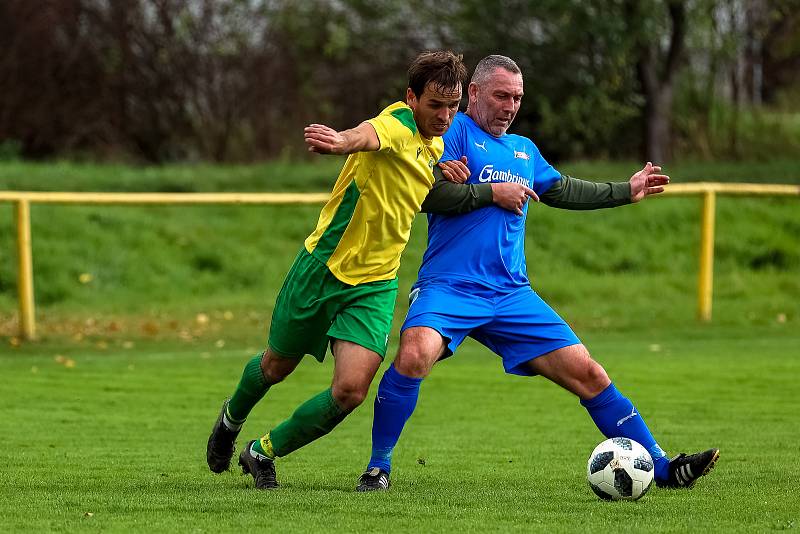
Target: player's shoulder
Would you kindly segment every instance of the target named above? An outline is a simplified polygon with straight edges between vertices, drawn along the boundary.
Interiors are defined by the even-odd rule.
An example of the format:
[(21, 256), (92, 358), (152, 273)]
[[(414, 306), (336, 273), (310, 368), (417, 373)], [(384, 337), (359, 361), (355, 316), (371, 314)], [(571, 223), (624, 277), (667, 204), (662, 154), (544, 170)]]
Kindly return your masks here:
[(417, 128), (412, 109), (404, 102), (398, 101), (388, 106), (381, 111), (377, 118), (387, 119), (388, 120), (395, 123), (395, 126), (405, 128), (411, 135), (415, 135), (417, 132)]
[(465, 138), (470, 137), (473, 131), (472, 127), (475, 123), (464, 112), (457, 112), (444, 136), (445, 139), (452, 143), (462, 142)]
[(518, 134), (511, 133), (507, 133), (504, 137), (507, 142), (519, 145), (527, 145), (535, 147), (536, 146), (532, 139), (526, 136)]
[(539, 149), (533, 140), (527, 136), (516, 134), (506, 134), (505, 137), (507, 145), (515, 148), (515, 150), (523, 150), (530, 155), (540, 155)]

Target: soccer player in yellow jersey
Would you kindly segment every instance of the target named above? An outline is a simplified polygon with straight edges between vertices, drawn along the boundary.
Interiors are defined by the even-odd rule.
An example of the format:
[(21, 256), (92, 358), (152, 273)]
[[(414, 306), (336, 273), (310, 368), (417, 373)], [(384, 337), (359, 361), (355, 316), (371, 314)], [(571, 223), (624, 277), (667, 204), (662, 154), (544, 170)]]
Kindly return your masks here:
[[(401, 254), (407, 243), (413, 219), (435, 182), (433, 171), (443, 151), (442, 135), (446, 132), (458, 109), (466, 70), (459, 55), (442, 51), (421, 53), (410, 66), (406, 102), (392, 104), (375, 117), (341, 133), (324, 125), (312, 124), (305, 129), (305, 140), (311, 152), (349, 155), (313, 233), (306, 239), (280, 290), (273, 313), (267, 350), (248, 361), (234, 395), (225, 401), (207, 444), (207, 462), (213, 473), (227, 470), (234, 452), (234, 442), (249, 412), (271, 387), (287, 377), (307, 353), (322, 361), (330, 344), (335, 363), (331, 386), (300, 405), (295, 412), (263, 437), (249, 442), (239, 455), (239, 463), (245, 472), (252, 475), (259, 490), (278, 487), (273, 459), (284, 456), (329, 432), (362, 402), (385, 354), (397, 290), (397, 273)], [(453, 173), (460, 172), (457, 164), (444, 170)]]

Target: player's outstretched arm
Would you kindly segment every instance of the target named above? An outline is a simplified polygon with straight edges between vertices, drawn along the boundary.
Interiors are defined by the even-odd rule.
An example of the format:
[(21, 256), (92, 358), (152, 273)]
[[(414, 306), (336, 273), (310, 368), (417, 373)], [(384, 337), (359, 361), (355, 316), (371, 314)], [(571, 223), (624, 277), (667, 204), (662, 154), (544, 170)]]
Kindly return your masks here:
[(339, 132), (327, 126), (319, 124), (311, 124), (304, 129), (304, 139), (310, 152), (326, 154), (346, 155), (361, 151), (377, 151), (380, 147), (380, 142), (377, 134), (373, 126), (367, 122), (362, 122), (357, 127)]
[(669, 183), (669, 176), (661, 174), (661, 166), (654, 166), (651, 162), (647, 162), (643, 169), (632, 175), (629, 181), (631, 190), (631, 202), (634, 203), (641, 201), (647, 196), (661, 193), (665, 190), (663, 186)]

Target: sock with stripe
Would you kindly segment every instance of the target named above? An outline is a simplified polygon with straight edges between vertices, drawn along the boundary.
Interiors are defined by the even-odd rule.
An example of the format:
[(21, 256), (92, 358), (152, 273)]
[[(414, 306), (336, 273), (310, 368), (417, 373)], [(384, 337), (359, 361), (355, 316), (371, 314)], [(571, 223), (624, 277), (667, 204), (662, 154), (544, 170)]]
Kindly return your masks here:
[(259, 439), (255, 440), (250, 447), (250, 455), (257, 459), (265, 459), (274, 460), (275, 456), (270, 437), (269, 432), (268, 434)]
[(414, 378), (401, 375), (392, 364), (384, 374), (380, 383), (374, 404), (374, 411), (372, 433), (372, 454), (368, 465), (368, 469), (375, 467), (379, 468), (387, 472), (391, 472), (391, 457), (406, 422), (413, 413), (418, 399), (422, 378)]
[(265, 445), (268, 443), (272, 450), (273, 456), (282, 457), (328, 433), (345, 418), (349, 412), (345, 412), (336, 402), (332, 395), (330, 387), (300, 405), (290, 417), (272, 430), (261, 440), (257, 442), (268, 457), (270, 452)]
[(263, 352), (253, 357), (245, 366), (239, 383), (228, 403), (223, 419), (224, 424), (232, 431), (239, 430), (254, 406), (264, 397), (270, 386), (265, 379), (261, 367), (261, 361), (263, 357)]
[(623, 396), (612, 383), (602, 392), (592, 399), (586, 400), (581, 400), (581, 404), (585, 407), (598, 428), (607, 438), (620, 437), (626, 437), (640, 443), (651, 455), (655, 465), (655, 479), (666, 480), (668, 476), (669, 459), (657, 443), (643, 419), (630, 400)]

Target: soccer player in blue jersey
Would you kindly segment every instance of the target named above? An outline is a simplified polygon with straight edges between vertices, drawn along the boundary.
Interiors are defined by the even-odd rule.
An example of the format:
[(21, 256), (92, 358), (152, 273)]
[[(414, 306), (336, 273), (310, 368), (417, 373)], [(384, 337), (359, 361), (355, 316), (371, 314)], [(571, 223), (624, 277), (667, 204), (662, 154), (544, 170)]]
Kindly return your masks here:
[[(357, 488), (360, 492), (388, 489), (392, 451), (417, 402), (421, 382), (439, 359), (453, 354), (468, 335), (500, 356), (507, 374), (546, 377), (578, 396), (594, 423), (606, 437), (626, 437), (641, 443), (653, 457), (657, 486), (672, 488), (690, 487), (713, 467), (719, 455), (718, 448), (669, 459), (652, 435), (639, 411), (616, 387), (566, 323), (530, 288), (523, 245), (529, 197), (555, 207), (580, 210), (612, 207), (639, 201), (648, 195), (662, 192), (669, 178), (660, 173), (660, 168), (649, 163), (626, 182), (600, 184), (563, 176), (544, 160), (535, 144), (526, 137), (506, 133), (519, 108), (523, 94), (523, 79), (519, 67), (510, 58), (494, 55), (483, 59), (477, 66), (468, 89), (467, 113), (459, 113), (444, 138), (446, 147), (441, 161), (466, 159), (470, 170), (469, 187), (474, 204), (483, 208), (461, 215), (430, 214), (437, 209), (422, 204), (429, 213), (429, 239), (419, 274), (410, 296), (411, 303), (403, 328), (397, 358), (384, 374), (375, 399), (371, 458)], [(512, 204), (498, 202), (503, 197)]]

